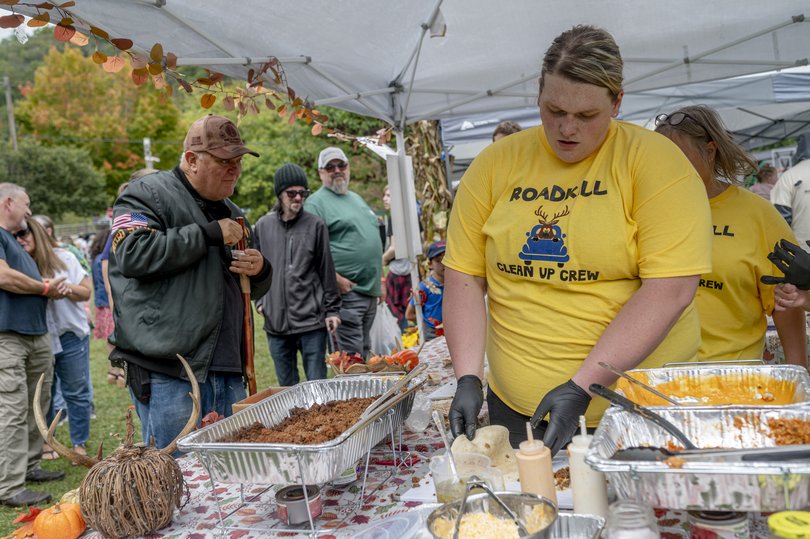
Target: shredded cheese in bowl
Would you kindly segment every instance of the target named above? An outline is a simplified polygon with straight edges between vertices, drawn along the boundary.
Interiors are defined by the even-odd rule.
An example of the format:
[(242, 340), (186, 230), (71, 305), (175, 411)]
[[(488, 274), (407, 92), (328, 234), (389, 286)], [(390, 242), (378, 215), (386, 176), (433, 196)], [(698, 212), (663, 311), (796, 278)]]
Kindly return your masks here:
[[(514, 521), (496, 516), (490, 513), (480, 511), (465, 513), (460, 521), (458, 539), (520, 539), (518, 528)], [(532, 534), (548, 526), (553, 520), (555, 516), (552, 510), (548, 506), (538, 505), (526, 513), (523, 522), (528, 532)], [(444, 517), (434, 520), (431, 532), (440, 539), (452, 539), (455, 523), (455, 518)]]

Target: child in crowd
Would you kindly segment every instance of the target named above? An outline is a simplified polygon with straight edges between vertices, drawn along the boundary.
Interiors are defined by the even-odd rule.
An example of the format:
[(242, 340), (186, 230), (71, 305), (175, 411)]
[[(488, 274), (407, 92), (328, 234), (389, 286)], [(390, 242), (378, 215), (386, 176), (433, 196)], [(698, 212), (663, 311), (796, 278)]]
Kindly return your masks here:
[[(445, 250), (445, 241), (431, 243), (427, 253), (430, 273), (428, 278), (419, 283), (419, 291), (424, 321), (424, 341), (429, 341), (437, 336), (437, 326), (442, 326), (442, 305), (444, 286), (444, 276), (445, 268), (443, 264), (443, 258)], [(411, 321), (416, 321), (416, 314), (413, 297), (411, 298), (406, 309), (406, 318)]]

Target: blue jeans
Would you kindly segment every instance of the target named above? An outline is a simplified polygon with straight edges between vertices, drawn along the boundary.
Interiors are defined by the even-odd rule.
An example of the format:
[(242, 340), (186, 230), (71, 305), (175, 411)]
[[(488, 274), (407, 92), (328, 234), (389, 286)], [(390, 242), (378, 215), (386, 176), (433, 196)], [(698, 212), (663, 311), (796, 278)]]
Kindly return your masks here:
[(298, 370), (297, 361), (298, 351), (300, 350), (307, 380), (326, 379), (326, 369), (325, 356), (327, 332), (325, 328), (298, 334), (288, 335), (272, 335), (267, 333), (270, 352), (274, 363), (279, 385), (284, 386), (292, 386), (298, 384), (300, 380)]
[(364, 359), (368, 359), (371, 346), (370, 332), (376, 313), (378, 298), (351, 291), (342, 296), (342, 304), (340, 312), (341, 323), (337, 331), (337, 337), (339, 349), (349, 353), (360, 353)]
[[(148, 443), (153, 436), (158, 449), (165, 447), (180, 433), (190, 417), (192, 409), (191, 385), (188, 381), (152, 372), (150, 376), (151, 396), (148, 404), (142, 403), (130, 393), (142, 426), (142, 435), (144, 443)], [(242, 374), (209, 372), (206, 381), (200, 384), (201, 418), (213, 411), (225, 417), (232, 415), (232, 404), (246, 398), (246, 393)], [(177, 450), (173, 456), (179, 456), (183, 454)]]
[[(60, 336), (62, 352), (55, 354), (54, 381), (52, 388), (52, 396), (56, 391), (57, 384), (60, 389), (67, 413), (70, 419), (69, 426), (70, 437), (73, 445), (83, 445), (87, 443), (89, 437), (90, 421), (92, 410), (92, 394), (89, 361), (89, 336), (79, 337), (70, 331)], [(50, 421), (56, 413), (55, 402), (52, 398), (52, 402), (48, 415)]]

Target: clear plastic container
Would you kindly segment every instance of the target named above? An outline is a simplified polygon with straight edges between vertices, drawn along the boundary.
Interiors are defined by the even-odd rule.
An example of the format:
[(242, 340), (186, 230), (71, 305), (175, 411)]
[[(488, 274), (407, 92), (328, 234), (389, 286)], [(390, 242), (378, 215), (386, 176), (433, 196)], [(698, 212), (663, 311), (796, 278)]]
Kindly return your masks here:
[(609, 505), (607, 520), (602, 536), (607, 539), (658, 539), (660, 535), (653, 510), (649, 506), (626, 500), (621, 500)]
[(466, 488), (466, 483), (473, 475), (485, 481), (491, 465), (490, 459), (484, 455), (473, 453), (453, 453), (458, 473), (458, 477), (453, 476), (447, 455), (442, 453), (432, 456), (429, 466), (439, 503), (447, 503), (462, 498)]

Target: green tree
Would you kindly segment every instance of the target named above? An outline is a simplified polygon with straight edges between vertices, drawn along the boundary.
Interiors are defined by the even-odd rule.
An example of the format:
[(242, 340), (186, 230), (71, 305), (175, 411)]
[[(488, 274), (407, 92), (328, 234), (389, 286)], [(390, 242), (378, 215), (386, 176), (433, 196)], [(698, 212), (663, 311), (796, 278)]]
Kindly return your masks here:
[(126, 69), (113, 74), (105, 72), (76, 48), (66, 48), (62, 53), (53, 47), (46, 56), (43, 65), (37, 69), (33, 84), (18, 107), (21, 135), (29, 135), (46, 145), (66, 145), (86, 149), (96, 167), (104, 172), (106, 193), (113, 196), (119, 184), (133, 172), (145, 164), (142, 155), (142, 137), (158, 132), (163, 136), (172, 137), (176, 127), (170, 123), (178, 118), (175, 104), (169, 99), (157, 99), (157, 91), (150, 85), (134, 86)]
[(24, 187), (30, 196), (33, 213), (45, 213), (57, 221), (65, 213), (70, 212), (82, 215), (92, 215), (106, 208), (107, 198), (103, 189), (104, 177), (93, 165), (91, 158), (85, 150), (62, 147), (47, 147), (27, 141), (21, 144), (18, 152), (0, 152), (0, 182), (12, 182)]

